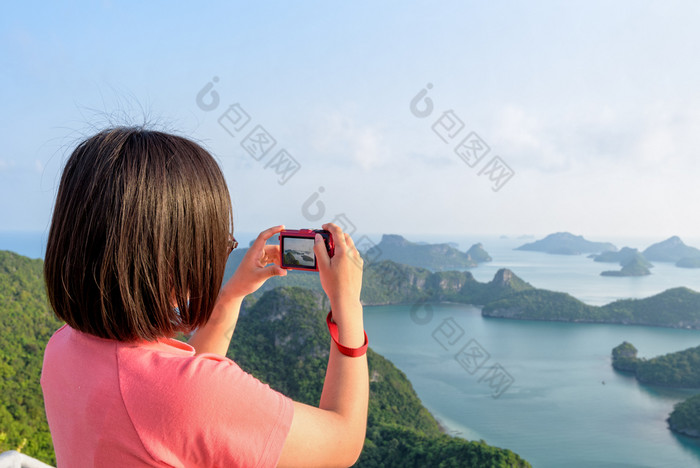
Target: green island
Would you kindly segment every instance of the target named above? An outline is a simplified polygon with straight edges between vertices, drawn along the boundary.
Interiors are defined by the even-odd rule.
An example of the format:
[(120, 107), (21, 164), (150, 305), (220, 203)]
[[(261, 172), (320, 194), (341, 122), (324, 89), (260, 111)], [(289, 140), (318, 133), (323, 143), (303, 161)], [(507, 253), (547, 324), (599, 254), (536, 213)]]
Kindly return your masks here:
[(642, 299), (623, 299), (601, 306), (588, 305), (566, 293), (535, 289), (522, 291), (486, 304), (482, 310), (483, 316), (529, 320), (564, 321), (569, 322), (629, 324), (677, 328), (700, 329), (700, 294), (683, 286), (667, 290), (653, 296)]
[[(695, 388), (700, 389), (700, 346), (648, 359), (637, 358), (638, 350), (630, 343), (624, 342), (612, 350), (612, 366), (619, 371), (632, 373), (640, 383), (678, 388)], [(669, 428), (675, 432), (700, 439), (700, 393), (682, 402), (676, 404), (668, 419)]]
[[(42, 394), (39, 382), (44, 348), (49, 338), (62, 324), (56, 319), (47, 302), (43, 280), (43, 260), (34, 260), (6, 251), (0, 251), (0, 324), (3, 330), (0, 341), (0, 452), (16, 450), (55, 466), (56, 461), (45, 415)], [(329, 348), (329, 340), (325, 322), (328, 306), (326, 296), (316, 291), (299, 288), (279, 288), (246, 299), (232, 344), (227, 354), (247, 370), (276, 389), (295, 399), (316, 405), (320, 397)], [(530, 467), (529, 463), (510, 450), (490, 446), (482, 441), (469, 441), (444, 434), (435, 419), (422, 404), (405, 375), (390, 362), (370, 349), (368, 355), (370, 374), (370, 399), (366, 443), (357, 467), (406, 467), (439, 466)], [(302, 281), (309, 281), (310, 275), (301, 274)]]
[(625, 342), (613, 349), (612, 354), (612, 366), (618, 370), (633, 373), (640, 383), (679, 388), (700, 388), (700, 346), (647, 359), (637, 357), (637, 350), (631, 343)]
[(700, 438), (700, 393), (686, 400), (676, 404), (667, 421), (671, 430), (684, 435), (696, 438)]

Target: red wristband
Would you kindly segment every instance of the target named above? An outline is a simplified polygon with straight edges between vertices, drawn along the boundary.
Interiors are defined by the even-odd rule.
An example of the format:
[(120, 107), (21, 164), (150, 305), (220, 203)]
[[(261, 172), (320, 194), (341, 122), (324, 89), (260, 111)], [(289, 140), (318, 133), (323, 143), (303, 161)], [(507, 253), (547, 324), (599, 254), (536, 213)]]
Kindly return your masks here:
[(343, 346), (339, 342), (339, 334), (336, 322), (332, 322), (332, 309), (327, 316), (327, 324), (332, 338), (339, 351), (344, 355), (351, 357), (358, 357), (362, 356), (366, 353), (368, 345), (368, 338), (366, 332), (364, 332), (364, 343), (361, 347), (355, 348), (351, 348)]

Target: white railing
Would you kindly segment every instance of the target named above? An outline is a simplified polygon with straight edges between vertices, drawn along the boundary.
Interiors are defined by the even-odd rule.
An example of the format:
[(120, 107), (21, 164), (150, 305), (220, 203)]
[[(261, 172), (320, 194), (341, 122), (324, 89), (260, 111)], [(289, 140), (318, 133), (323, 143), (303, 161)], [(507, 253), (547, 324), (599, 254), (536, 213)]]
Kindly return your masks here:
[(0, 468), (53, 468), (53, 467), (26, 455), (15, 451), (8, 451), (0, 454)]

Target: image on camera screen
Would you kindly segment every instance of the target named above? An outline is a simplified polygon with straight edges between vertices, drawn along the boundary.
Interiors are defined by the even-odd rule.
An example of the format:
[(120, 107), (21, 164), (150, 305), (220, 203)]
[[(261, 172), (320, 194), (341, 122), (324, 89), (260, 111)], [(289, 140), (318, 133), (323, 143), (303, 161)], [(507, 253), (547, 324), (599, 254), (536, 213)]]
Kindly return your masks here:
[(283, 266), (291, 266), (313, 268), (315, 267), (315, 258), (313, 250), (314, 244), (314, 238), (301, 238), (287, 237), (284, 239), (283, 252)]

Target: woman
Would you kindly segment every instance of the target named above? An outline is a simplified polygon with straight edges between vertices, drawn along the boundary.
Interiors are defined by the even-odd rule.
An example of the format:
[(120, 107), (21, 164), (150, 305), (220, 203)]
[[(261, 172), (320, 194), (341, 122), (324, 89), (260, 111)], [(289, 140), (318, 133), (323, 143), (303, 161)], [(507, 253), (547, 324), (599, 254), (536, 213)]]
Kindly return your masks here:
[[(333, 235), (336, 254), (330, 259), (319, 235), (314, 244), (322, 287), (329, 297), (337, 335), (331, 342), (327, 371), (319, 408), (294, 402), (253, 378), (225, 356), (244, 296), (255, 292), (269, 277), (287, 274), (279, 265), (279, 248), (265, 243), (284, 226), (269, 228), (257, 237), (231, 279), (220, 289), (227, 257), (236, 244), (231, 234), (232, 220), (230, 198), (223, 175), (212, 156), (194, 142), (178, 136), (136, 128), (112, 128), (99, 133), (79, 144), (68, 160), (59, 187), (45, 257), (45, 277), (49, 299), (55, 314), (67, 324), (56, 332), (47, 345), (41, 379), (47, 415), (59, 467), (119, 467), (348, 466), (356, 462), (363, 444), (367, 418), (368, 376), (360, 297), (362, 261), (350, 237), (334, 224), (324, 225)], [(173, 339), (178, 333), (193, 333), (187, 344)]]

